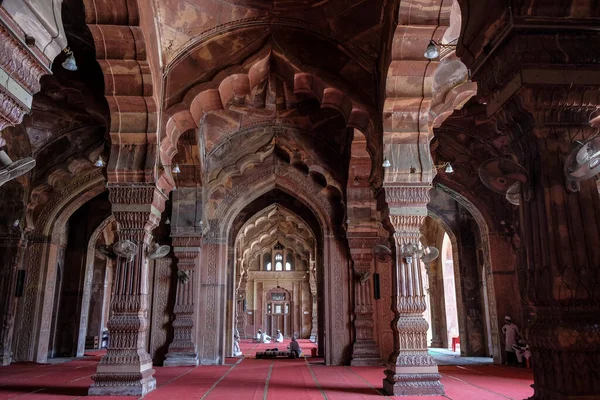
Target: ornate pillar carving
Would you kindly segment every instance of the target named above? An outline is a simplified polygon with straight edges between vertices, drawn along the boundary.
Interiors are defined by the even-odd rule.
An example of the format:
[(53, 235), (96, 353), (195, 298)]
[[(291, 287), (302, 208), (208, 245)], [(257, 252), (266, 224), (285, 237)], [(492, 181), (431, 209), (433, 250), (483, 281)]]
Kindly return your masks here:
[[(369, 366), (382, 365), (381, 361), (379, 349), (374, 337), (375, 331), (372, 284), (373, 263), (374, 257), (373, 252), (373, 248), (377, 242), (377, 231), (373, 237), (355, 237), (353, 236), (348, 239), (354, 267), (354, 314), (355, 340), (353, 347), (351, 366)], [(352, 235), (351, 231), (348, 235)]]
[(195, 298), (197, 277), (197, 266), (201, 252), (202, 236), (194, 237), (173, 237), (173, 250), (177, 261), (177, 286), (176, 301), (174, 308), (175, 320), (173, 321), (174, 337), (165, 359), (164, 366), (196, 366), (199, 362), (196, 346), (193, 339), (195, 330), (194, 325)]
[[(42, 76), (51, 73), (51, 66), (54, 59), (66, 45), (66, 38), (60, 17), (62, 1), (25, 3), (18, 0), (4, 0), (0, 6), (0, 131), (9, 126), (19, 125), (26, 114), (31, 111), (33, 95), (40, 91), (40, 80)], [(34, 44), (25, 46), (26, 41)]]
[(432, 332), (431, 347), (436, 348), (441, 348), (443, 345), (440, 334), (442, 327), (441, 321), (445, 313), (442, 307), (442, 299), (444, 294), (443, 283), (440, 288), (438, 277), (438, 271), (435, 264), (438, 262), (436, 261), (426, 265), (426, 271), (428, 276), (431, 314), (431, 324)]
[(420, 262), (418, 256), (406, 252), (406, 246), (419, 243), (420, 229), (427, 214), (426, 206), (429, 201), (429, 186), (389, 186), (384, 187), (386, 200), (389, 204), (390, 220), (395, 230), (394, 235), (396, 261), (392, 273), (393, 288), (392, 293), (392, 305), (395, 317), (392, 324), (394, 335), (394, 350), (390, 357), (385, 373), (386, 377), (383, 382), (384, 390), (387, 394), (399, 396), (418, 395), (443, 395), (444, 391), (436, 363), (427, 351), (427, 335), (428, 325), (423, 316), (426, 306), (423, 290)]
[(237, 304), (236, 311), (236, 328), (241, 338), (246, 338), (245, 328), (246, 324), (246, 311), (244, 305), (246, 301), (246, 295), (248, 275), (244, 270), (243, 274), (240, 278), (240, 283), (236, 295), (236, 299)]
[(318, 342), (318, 297), (317, 292), (316, 269), (315, 261), (311, 254), (310, 264), (309, 287), (310, 287), (312, 307), (312, 316), (310, 338), (311, 342)]
[(12, 345), (15, 320), (16, 304), (17, 304), (15, 291), (16, 287), (17, 273), (23, 266), (25, 251), (27, 248), (27, 240), (23, 238), (8, 238), (0, 243), (0, 248), (3, 254), (0, 258), (0, 293), (2, 293), (0, 299), (0, 313), (2, 325), (0, 332), (0, 365), (8, 365), (12, 362), (13, 356)]
[[(520, 281), (522, 300), (531, 305), (534, 315), (526, 331), (526, 337), (531, 348), (535, 391), (531, 399), (548, 400), (594, 399), (600, 397), (600, 334), (598, 328), (600, 309), (600, 229), (600, 202), (595, 178), (574, 184), (565, 179), (565, 161), (578, 142), (587, 140), (598, 133), (600, 101), (598, 59), (593, 53), (582, 49), (599, 48), (600, 33), (593, 27), (581, 23), (571, 29), (571, 18), (597, 18), (599, 13), (597, 5), (584, 3), (575, 8), (524, 1), (506, 13), (487, 14), (486, 20), (496, 28), (479, 27), (480, 35), (472, 35), (463, 56), (480, 88), (478, 96), (487, 107), (487, 115), (496, 122), (501, 141), (512, 144), (502, 149), (528, 171), (528, 181), (522, 185), (520, 200), (520, 243), (524, 246), (526, 255)], [(481, 4), (468, 12), (487, 12), (500, 9)], [(490, 43), (488, 37), (497, 37), (489, 54), (481, 47)], [(543, 19), (553, 26), (541, 29), (535, 21)]]
[(599, 287), (600, 281), (600, 200), (594, 178), (576, 183), (565, 181), (564, 160), (572, 148), (598, 132), (588, 124), (600, 105), (599, 87), (569, 86), (525, 87), (501, 111), (498, 122), (501, 127), (514, 129), (526, 133), (522, 139), (524, 148), (531, 149), (524, 155), (522, 163), (530, 170), (530, 179), (520, 206), (521, 231), (526, 248), (525, 301), (533, 305), (535, 316), (526, 333), (531, 350), (535, 392), (532, 399), (543, 400), (591, 399), (600, 397), (600, 334), (598, 328), (600, 309)]
[(111, 302), (111, 315), (107, 325), (110, 336), (109, 348), (98, 364), (96, 374), (92, 376), (93, 383), (89, 389), (89, 395), (121, 395), (142, 396), (154, 389), (157, 382), (153, 376), (152, 360), (147, 351), (148, 268), (147, 257), (147, 249), (151, 241), (153, 229), (158, 225), (166, 198), (164, 194), (154, 186), (109, 185), (109, 198), (112, 204), (113, 214), (118, 226), (117, 236), (119, 240), (112, 246), (118, 256), (115, 269)]

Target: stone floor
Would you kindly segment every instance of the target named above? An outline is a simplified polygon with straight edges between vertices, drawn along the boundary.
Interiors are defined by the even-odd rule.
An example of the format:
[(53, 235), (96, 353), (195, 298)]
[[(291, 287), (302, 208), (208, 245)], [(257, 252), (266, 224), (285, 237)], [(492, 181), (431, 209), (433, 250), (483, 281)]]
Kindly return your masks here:
[(454, 352), (452, 350), (443, 348), (429, 348), (429, 352), (434, 358), (438, 365), (455, 365), (459, 366), (464, 365), (484, 365), (493, 364), (493, 359), (490, 357), (464, 357), (460, 356), (460, 351)]

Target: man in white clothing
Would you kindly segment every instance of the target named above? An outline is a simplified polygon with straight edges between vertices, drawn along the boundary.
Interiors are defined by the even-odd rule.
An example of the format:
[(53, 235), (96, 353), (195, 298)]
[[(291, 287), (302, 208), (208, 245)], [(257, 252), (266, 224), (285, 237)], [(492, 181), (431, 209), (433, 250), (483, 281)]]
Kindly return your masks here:
[(239, 341), (240, 339), (237, 333), (234, 337), (233, 348), (233, 355), (234, 357), (238, 357), (242, 355), (241, 348), (240, 350)]
[(275, 341), (275, 342), (280, 343), (284, 342), (283, 341), (283, 336), (280, 330), (277, 330)]
[(261, 335), (261, 340), (259, 340), (263, 343), (270, 343), (271, 341), (271, 337), (269, 336), (264, 332), (262, 332)]
[(517, 364), (517, 359), (513, 345), (516, 345), (520, 336), (519, 330), (516, 324), (513, 323), (510, 316), (505, 316), (505, 324), (502, 328), (502, 331), (505, 336), (505, 343), (506, 363), (509, 365), (513, 365)]

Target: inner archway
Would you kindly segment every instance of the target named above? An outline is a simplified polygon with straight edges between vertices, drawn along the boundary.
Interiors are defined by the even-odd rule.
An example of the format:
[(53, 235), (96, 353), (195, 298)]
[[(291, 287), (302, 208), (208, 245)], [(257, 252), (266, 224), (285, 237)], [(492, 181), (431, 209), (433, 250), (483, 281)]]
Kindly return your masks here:
[[(271, 298), (267, 302), (267, 292), (278, 287), (287, 290), (292, 296), (289, 312), (290, 324), (290, 335), (318, 342), (318, 355), (324, 357), (326, 364), (342, 363), (348, 352), (337, 335), (338, 343), (333, 343), (335, 336), (326, 337), (326, 316), (340, 312), (349, 307), (347, 300), (337, 305), (326, 288), (332, 284), (334, 270), (344, 268), (338, 274), (342, 279), (347, 270), (347, 261), (335, 255), (339, 248), (329, 235), (329, 222), (323, 221), (318, 213), (313, 212), (314, 204), (305, 204), (306, 199), (296, 190), (296, 196), (289, 195), (289, 190), (282, 186), (274, 188), (259, 196), (242, 208), (233, 222), (229, 238), (235, 251), (231, 252), (231, 270), (235, 272), (236, 279), (231, 279), (231, 299), (235, 295), (236, 305), (227, 308), (227, 324), (226, 345), (229, 353), (236, 326), (240, 335), (252, 336), (260, 329), (269, 328), (269, 320), (267, 304), (275, 305)], [(331, 271), (319, 267), (329, 258)], [(349, 293), (343, 291), (337, 296), (343, 300), (348, 298)], [(247, 309), (241, 320), (239, 311), (244, 309), (244, 299)], [(277, 262), (282, 262), (281, 271), (277, 271)], [(335, 293), (345, 289), (341, 284)], [(346, 346), (350, 346), (348, 333)], [(279, 253), (281, 260), (276, 259)], [(276, 311), (273, 307), (270, 314)]]
[(259, 329), (273, 336), (280, 330), (284, 336), (308, 339), (313, 331), (318, 331), (313, 324), (313, 300), (317, 300), (316, 285), (316, 275), (311, 273), (311, 264), (313, 272), (316, 247), (316, 239), (312, 230), (302, 218), (279, 204), (275, 203), (260, 211), (249, 219), (241, 228), (236, 238), (235, 295), (236, 304), (235, 313), (235, 321), (237, 332), (242, 338), (255, 337)]

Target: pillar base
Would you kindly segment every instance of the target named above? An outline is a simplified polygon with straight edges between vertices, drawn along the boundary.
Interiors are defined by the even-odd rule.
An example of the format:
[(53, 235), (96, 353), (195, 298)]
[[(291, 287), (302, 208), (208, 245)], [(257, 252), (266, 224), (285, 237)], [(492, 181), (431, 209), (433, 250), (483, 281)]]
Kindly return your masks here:
[(156, 388), (156, 379), (152, 376), (155, 370), (151, 369), (140, 373), (98, 373), (93, 376), (94, 383), (90, 387), (88, 391), (88, 396), (132, 396), (141, 397), (152, 391)]
[(374, 341), (359, 341), (361, 342), (354, 342), (353, 353), (351, 362), (351, 366), (379, 366), (383, 365), (377, 345)]
[(163, 364), (164, 367), (187, 366), (199, 366), (199, 359), (196, 353), (170, 353), (166, 355), (166, 358)]
[(600, 396), (597, 394), (586, 395), (572, 394), (572, 395), (545, 390), (535, 389), (535, 385), (532, 385), (536, 392), (533, 396), (528, 398), (527, 400), (597, 400)]
[(444, 388), (440, 381), (441, 376), (438, 372), (437, 365), (432, 366), (419, 366), (409, 367), (391, 366), (385, 370), (386, 377), (383, 381), (383, 390), (386, 395), (395, 396), (424, 396), (445, 395)]
[(10, 352), (4, 352), (0, 353), (0, 366), (7, 366), (11, 364), (12, 360), (12, 352), (8, 351)]

